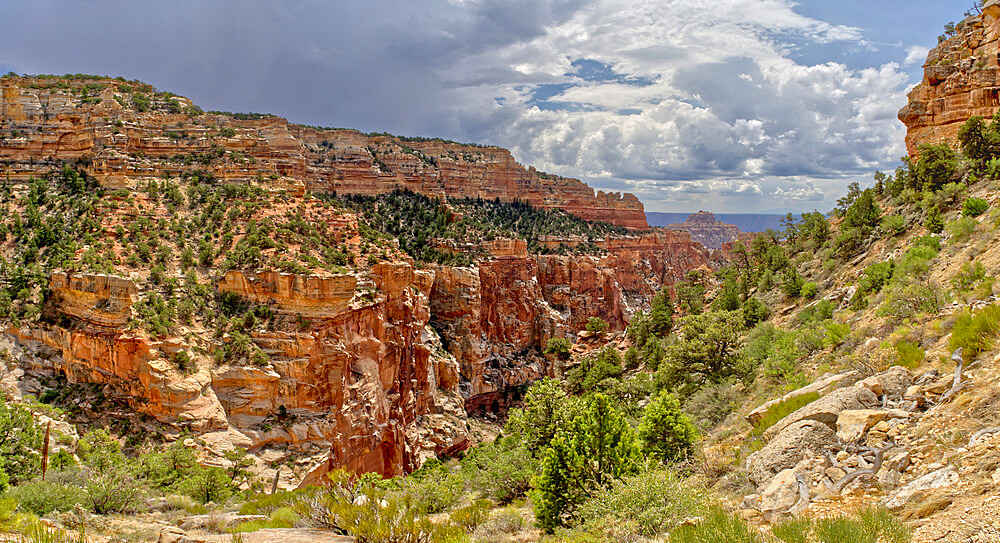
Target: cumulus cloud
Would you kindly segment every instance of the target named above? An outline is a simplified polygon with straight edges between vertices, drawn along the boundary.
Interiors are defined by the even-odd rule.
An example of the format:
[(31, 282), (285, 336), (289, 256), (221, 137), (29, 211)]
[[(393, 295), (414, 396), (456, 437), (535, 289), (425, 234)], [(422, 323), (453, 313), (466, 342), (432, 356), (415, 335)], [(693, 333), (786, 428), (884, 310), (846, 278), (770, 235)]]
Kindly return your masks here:
[(324, 2), (320, 0), (217, 2), (182, 0), (158, 7), (110, 0), (85, 5), (67, 0), (41, 0), (13, 4), (0, 27), (7, 39), (0, 46), (0, 61), (22, 72), (92, 72), (141, 78), (214, 109), (271, 111), (300, 122), (491, 143), (511, 148), (518, 160), (555, 173), (580, 177), (599, 188), (636, 192), (650, 210), (715, 209), (725, 211), (828, 209), (849, 181), (893, 164), (903, 153), (903, 131), (894, 114), (903, 103), (907, 76), (901, 67), (925, 58), (926, 48), (910, 47), (903, 61), (858, 69), (834, 62), (805, 64), (792, 53), (804, 44), (860, 49), (870, 47), (861, 30), (802, 16), (791, 0), (466, 0)]
[(926, 47), (918, 45), (908, 46), (906, 50), (906, 56), (903, 62), (904, 66), (920, 65), (926, 60), (930, 49)]

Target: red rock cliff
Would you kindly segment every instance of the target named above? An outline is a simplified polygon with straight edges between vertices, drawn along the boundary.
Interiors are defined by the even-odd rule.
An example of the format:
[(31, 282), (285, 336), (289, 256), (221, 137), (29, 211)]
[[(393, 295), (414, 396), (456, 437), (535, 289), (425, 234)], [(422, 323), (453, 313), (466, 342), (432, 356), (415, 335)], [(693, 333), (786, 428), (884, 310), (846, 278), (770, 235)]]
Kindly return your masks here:
[(1000, 41), (1000, 3), (990, 1), (984, 8), (982, 14), (968, 18), (958, 24), (955, 33), (931, 50), (924, 65), (923, 81), (910, 92), (908, 104), (899, 111), (899, 118), (907, 127), (906, 143), (908, 153), (915, 157), (919, 144), (947, 142), (957, 146), (957, 134), (963, 123), (973, 115), (990, 117), (1000, 109)]
[(596, 192), (579, 180), (544, 174), (516, 163), (509, 151), (498, 147), (460, 144), (438, 140), (416, 140), (386, 136), (369, 136), (353, 130), (318, 129), (289, 123), (275, 116), (245, 119), (196, 112), (187, 98), (152, 94), (155, 111), (139, 112), (127, 105), (137, 91), (153, 92), (152, 88), (140, 84), (140, 91), (117, 80), (78, 81), (4, 77), (0, 82), (0, 158), (9, 161), (7, 172), (13, 177), (31, 175), (37, 161), (92, 157), (91, 171), (109, 185), (128, 185), (133, 177), (153, 176), (183, 168), (183, 161), (168, 160), (182, 156), (209, 157), (218, 149), (240, 152), (241, 158), (212, 162), (209, 169), (219, 178), (234, 181), (269, 180), (268, 184), (298, 186), (313, 191), (377, 195), (400, 187), (431, 196), (465, 197), (523, 201), (542, 208), (560, 208), (588, 220), (600, 220), (635, 229), (647, 228), (642, 203), (632, 194)]

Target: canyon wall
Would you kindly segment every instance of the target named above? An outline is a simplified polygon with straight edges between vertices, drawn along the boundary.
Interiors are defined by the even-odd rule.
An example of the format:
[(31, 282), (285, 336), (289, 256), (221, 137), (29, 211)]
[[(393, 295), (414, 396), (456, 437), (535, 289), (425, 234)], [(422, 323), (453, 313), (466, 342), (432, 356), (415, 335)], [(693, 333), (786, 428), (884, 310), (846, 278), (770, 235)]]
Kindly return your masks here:
[(510, 250), (473, 268), (438, 267), (431, 293), (432, 325), (439, 331), (449, 352), (458, 360), (468, 388), (462, 392), (475, 404), (477, 396), (494, 394), (532, 381), (551, 372), (549, 361), (537, 354), (551, 337), (575, 337), (590, 317), (599, 317), (608, 322), (611, 331), (623, 330), (634, 312), (643, 309), (661, 286), (669, 286), (681, 280), (689, 270), (712, 267), (717, 257), (691, 238), (687, 232), (658, 231), (643, 236), (602, 240), (598, 245), (606, 252), (601, 256), (530, 255)]
[[(433, 266), (419, 270), (392, 240), (364, 238), (354, 214), (311, 197), (310, 192), (375, 193), (402, 187), (427, 194), (523, 201), (633, 228), (646, 227), (641, 205), (633, 196), (596, 193), (581, 182), (521, 168), (504, 149), (463, 145), (437, 140), (416, 141), (292, 125), (277, 117), (202, 113), (185, 98), (161, 93), (134, 81), (0, 78), (0, 170), (12, 190), (11, 205), (23, 207), (29, 179), (46, 177), (72, 161), (108, 190), (94, 212), (94, 245), (105, 246), (104, 254), (117, 253), (113, 274), (71, 273), (58, 268), (50, 277), (41, 318), (3, 324), (0, 346), (16, 354), (19, 393), (39, 395), (54, 389), (53, 379), (95, 388), (129, 408), (115, 416), (142, 415), (134, 421), (162, 434), (197, 436), (205, 459), (216, 463), (232, 447), (247, 447), (268, 479), (280, 473), (282, 488), (316, 482), (332, 467), (391, 475), (409, 472), (431, 456), (453, 454), (472, 444), (466, 420), (470, 413), (501, 417), (514, 390), (554, 371), (541, 352), (552, 337), (575, 337), (591, 316), (601, 317), (619, 332), (662, 286), (671, 286), (692, 269), (716, 266), (718, 257), (685, 233), (662, 230), (598, 239), (546, 237), (540, 246), (571, 253), (582, 246), (593, 254), (529, 254), (524, 239), (492, 239), (475, 248), (490, 256), (468, 267)], [(206, 220), (226, 224), (238, 211), (261, 220), (295, 218), (302, 224), (321, 224), (351, 264), (288, 274), (258, 264), (240, 267), (224, 263), (223, 246), (238, 244), (248, 222), (233, 220), (229, 231), (184, 241), (219, 246), (218, 259), (179, 267), (176, 254), (161, 272), (175, 286), (151, 278), (152, 259), (123, 262), (139, 243), (122, 229), (160, 222), (165, 236), (170, 220), (206, 221), (201, 209), (173, 205), (147, 189), (158, 179), (170, 179), (180, 190), (208, 186), (219, 190), (248, 185), (265, 189), (266, 199), (234, 201), (230, 212)], [(213, 296), (234, 294), (241, 303), (266, 306), (275, 316), (237, 333), (213, 315), (175, 323), (169, 332), (150, 331), (139, 315), (151, 292), (169, 299), (188, 284), (188, 272)], [(231, 360), (218, 354), (242, 340), (261, 355)], [(81, 396), (72, 400), (90, 420), (104, 416), (101, 408)], [(4, 237), (0, 245), (10, 262), (18, 249), (13, 237)], [(140, 91), (151, 102), (140, 111), (135, 104)], [(302, 246), (263, 250), (302, 252)], [(85, 248), (74, 255), (78, 270)], [(11, 382), (0, 370), (0, 386)]]
[[(263, 181), (272, 186), (287, 185), (288, 189), (372, 195), (404, 188), (430, 196), (464, 197), (526, 202), (541, 208), (559, 208), (585, 219), (603, 221), (634, 229), (648, 227), (641, 203), (634, 195), (596, 191), (579, 180), (546, 174), (519, 165), (508, 150), (492, 146), (467, 145), (439, 140), (409, 139), (386, 135), (366, 135), (355, 130), (315, 128), (292, 124), (277, 116), (236, 116), (196, 111), (190, 100), (177, 96), (151, 93), (153, 105), (141, 112), (130, 106), (136, 86), (111, 79), (83, 80), (7, 77), (0, 78), (0, 160), (6, 160), (5, 172), (13, 178), (37, 175), (38, 164), (49, 161), (91, 158), (89, 170), (108, 186), (129, 186), (138, 178), (156, 177), (195, 166), (233, 183)], [(238, 152), (239, 158), (200, 164), (196, 163), (220, 150)], [(154, 89), (141, 86), (145, 93)]]
[[(42, 355), (25, 357), (28, 374), (61, 373), (72, 383), (104, 384), (108, 393), (127, 401), (132, 408), (170, 426), (189, 429), (221, 453), (233, 446), (244, 446), (261, 458), (292, 454), (307, 459), (308, 470), (288, 477), (289, 483), (314, 482), (330, 467), (344, 467), (357, 473), (374, 472), (389, 476), (412, 471), (427, 458), (468, 446), (461, 399), (458, 395), (459, 369), (456, 359), (431, 350), (429, 297), (434, 273), (415, 270), (407, 263), (377, 264), (370, 273), (379, 294), (371, 299), (338, 288), (343, 279), (273, 273), (229, 272), (220, 282), (220, 288), (252, 300), (263, 291), (279, 316), (274, 329), (251, 331), (254, 342), (269, 355), (265, 365), (220, 364), (199, 353), (201, 334), (155, 339), (130, 330), (126, 323), (109, 317), (130, 306), (135, 287), (127, 280), (105, 276), (54, 274), (50, 285), (54, 294), (47, 311), (70, 318), (70, 325), (38, 323), (6, 330), (20, 344)], [(306, 326), (300, 319), (305, 294), (314, 302), (309, 307), (332, 308), (321, 313), (313, 311)], [(173, 359), (182, 350), (194, 358), (194, 370), (185, 374)]]
[(1000, 108), (1000, 18), (1000, 2), (991, 0), (984, 6), (982, 14), (967, 18), (958, 24), (954, 33), (931, 50), (924, 65), (924, 78), (908, 95), (909, 101), (899, 112), (899, 118), (907, 127), (906, 144), (908, 153), (915, 158), (920, 144), (945, 142), (957, 147), (957, 134), (963, 123), (972, 116), (992, 117)]

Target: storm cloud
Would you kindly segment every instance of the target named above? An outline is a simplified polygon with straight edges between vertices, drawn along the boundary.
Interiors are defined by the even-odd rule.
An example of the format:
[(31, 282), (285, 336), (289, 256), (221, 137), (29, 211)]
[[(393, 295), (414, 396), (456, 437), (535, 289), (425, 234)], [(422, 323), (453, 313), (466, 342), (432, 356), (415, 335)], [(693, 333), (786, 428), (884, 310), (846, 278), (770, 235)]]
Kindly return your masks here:
[[(206, 109), (272, 112), (302, 123), (488, 143), (510, 148), (518, 160), (550, 172), (581, 178), (599, 188), (635, 192), (651, 210), (798, 211), (829, 209), (850, 181), (870, 179), (873, 169), (894, 167), (903, 153), (903, 127), (895, 117), (928, 44), (875, 45), (862, 29), (806, 16), (790, 0), (453, 0), (344, 2), (288, 0), (138, 2), (122, 0), (72, 1), (38, 0), (8, 5), (1, 26), (0, 65), (22, 73), (95, 73), (136, 78), (189, 97)], [(858, 65), (828, 51), (861, 51), (866, 61)]]

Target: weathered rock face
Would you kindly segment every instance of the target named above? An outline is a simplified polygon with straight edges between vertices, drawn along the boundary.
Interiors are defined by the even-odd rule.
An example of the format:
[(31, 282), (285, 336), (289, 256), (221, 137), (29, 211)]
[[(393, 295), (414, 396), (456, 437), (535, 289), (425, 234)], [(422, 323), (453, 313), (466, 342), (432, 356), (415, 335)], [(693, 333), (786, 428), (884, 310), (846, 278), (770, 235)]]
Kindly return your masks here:
[(762, 485), (768, 481), (776, 474), (784, 470), (792, 468), (806, 457), (822, 453), (835, 436), (834, 432), (828, 425), (812, 420), (802, 420), (786, 427), (760, 450), (750, 455), (747, 460), (747, 470), (751, 481), (756, 485)]
[(988, 2), (981, 16), (973, 16), (957, 24), (956, 33), (931, 50), (924, 65), (923, 81), (909, 93), (909, 103), (897, 114), (907, 128), (906, 143), (910, 156), (916, 156), (918, 146), (923, 143), (937, 143), (946, 142), (957, 146), (957, 134), (963, 123), (975, 114), (989, 118), (1000, 109), (1000, 66), (997, 61), (1000, 48), (1000, 4)]
[(67, 330), (55, 325), (12, 330), (23, 344), (42, 343), (59, 355), (37, 358), (39, 365), (28, 370), (64, 373), (70, 382), (105, 384), (131, 402), (134, 408), (165, 423), (199, 432), (224, 432), (235, 445), (243, 445), (258, 453), (269, 447), (298, 449), (315, 455), (329, 451), (305, 479), (313, 482), (330, 468), (341, 466), (353, 471), (395, 475), (415, 469), (426, 458), (447, 451), (455, 452), (468, 444), (464, 426), (453, 422), (466, 416), (457, 393), (459, 371), (455, 359), (432, 353), (427, 325), (430, 318), (429, 297), (434, 275), (405, 263), (375, 265), (370, 272), (377, 295), (346, 296), (345, 279), (272, 273), (230, 272), (220, 282), (220, 290), (234, 292), (247, 299), (267, 301), (282, 315), (313, 315), (305, 330), (293, 320), (275, 330), (251, 332), (255, 342), (271, 356), (267, 366), (219, 365), (200, 359), (197, 372), (185, 376), (170, 359), (173, 352), (194, 349), (178, 338), (159, 341), (126, 331), (123, 325), (88, 308), (83, 301), (115, 299), (111, 306), (124, 306), (135, 288), (128, 280), (103, 276), (68, 276), (57, 273), (52, 280), (52, 309), (82, 323)]
[[(103, 393), (176, 430), (192, 430), (217, 455), (234, 446), (246, 447), (265, 463), (275, 465), (293, 458), (301, 469), (281, 476), (282, 487), (317, 480), (332, 466), (391, 475), (409, 471), (430, 456), (453, 453), (469, 445), (464, 419), (468, 411), (503, 413), (511, 390), (552, 372), (541, 350), (548, 338), (575, 335), (592, 315), (604, 318), (615, 332), (662, 287), (680, 280), (690, 269), (714, 266), (713, 255), (684, 232), (659, 231), (601, 240), (544, 240), (555, 245), (594, 244), (603, 250), (599, 256), (531, 255), (524, 239), (498, 239), (485, 244), (489, 258), (471, 267), (418, 270), (388, 243), (343, 273), (283, 273), (266, 269), (218, 271), (203, 263), (192, 271), (209, 293), (232, 293), (248, 303), (267, 305), (276, 316), (263, 323), (247, 318), (246, 339), (207, 311), (175, 325), (167, 337), (149, 337), (133, 304), (153, 290), (176, 302), (167, 285), (147, 280), (146, 270), (130, 265), (122, 277), (53, 273), (43, 321), (7, 329), (1, 341), (27, 353), (17, 381), (0, 380), (0, 386), (45, 389), (40, 380), (59, 373), (72, 383), (103, 384)], [(145, 197), (150, 181), (164, 176), (181, 184), (210, 183), (218, 188), (265, 188), (274, 217), (292, 212), (353, 251), (363, 242), (354, 215), (303, 195), (307, 190), (372, 193), (406, 187), (426, 194), (514, 199), (634, 227), (646, 226), (640, 203), (630, 196), (596, 194), (578, 181), (554, 177), (521, 167), (502, 149), (299, 127), (275, 117), (248, 118), (196, 112), (187, 99), (154, 93), (151, 87), (110, 81), (1, 78), (0, 83), (0, 159), (14, 183), (62, 169), (62, 160), (75, 160), (105, 187), (123, 190), (137, 204), (125, 212), (111, 205), (99, 220), (110, 238), (127, 212), (157, 220), (174, 211)], [(227, 342), (245, 341), (266, 355), (235, 360), (212, 356)], [(153, 102), (152, 111), (139, 112), (128, 104), (141, 92)], [(171, 286), (185, 280), (182, 267), (166, 264)], [(261, 266), (287, 269), (266, 258)]]
[[(252, 182), (256, 179), (272, 179), (268, 184), (297, 191), (379, 194), (403, 187), (429, 196), (467, 197), (525, 202), (545, 209), (558, 208), (588, 220), (599, 220), (635, 229), (648, 228), (641, 202), (634, 195), (596, 191), (579, 180), (545, 174), (518, 164), (509, 151), (498, 147), (461, 144), (439, 140), (414, 140), (385, 136), (369, 136), (354, 130), (317, 129), (293, 124), (274, 116), (246, 119), (214, 114), (187, 115), (179, 112), (193, 105), (187, 98), (171, 97), (176, 113), (148, 111), (139, 113), (122, 105), (132, 99), (115, 80), (68, 81), (7, 77), (0, 81), (0, 130), (8, 131), (0, 141), (0, 159), (11, 161), (6, 171), (13, 178), (32, 175), (38, 161), (92, 158), (90, 172), (107, 186), (128, 187), (139, 177), (156, 177), (177, 165), (163, 162), (168, 157), (212, 154), (215, 148), (239, 152), (244, 159), (215, 162), (208, 168), (219, 180)], [(87, 85), (97, 85), (98, 90), (84, 91)], [(138, 84), (147, 92), (154, 90)]]
[(711, 249), (721, 249), (725, 243), (733, 242), (739, 240), (741, 232), (738, 227), (716, 220), (712, 213), (704, 211), (699, 212), (688, 216), (684, 223), (674, 223), (664, 227), (671, 230), (677, 230), (689, 232), (692, 240), (700, 243)]
[(462, 375), (469, 383), (464, 392), (474, 404), (477, 396), (502, 392), (508, 387), (522, 385), (547, 374), (551, 369), (539, 352), (549, 338), (572, 336), (584, 328), (588, 317), (597, 316), (607, 321), (613, 331), (624, 329), (633, 312), (643, 307), (660, 287), (675, 284), (688, 270), (712, 264), (711, 255), (685, 233), (662, 232), (635, 238), (613, 238), (600, 243), (607, 254), (600, 256), (568, 256), (546, 255), (503, 257), (480, 263), (477, 268), (438, 267), (430, 298), (433, 325), (441, 334), (447, 348), (461, 364)]

